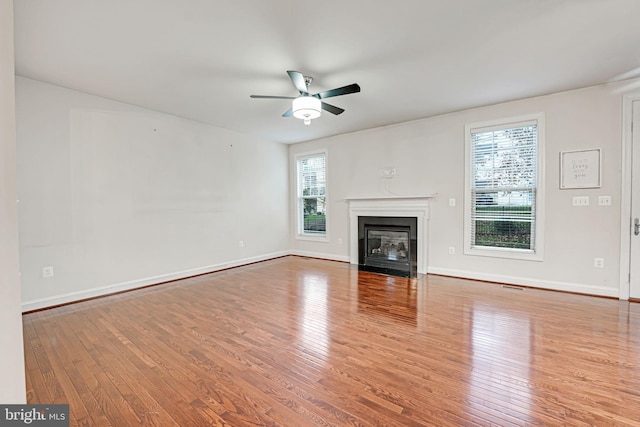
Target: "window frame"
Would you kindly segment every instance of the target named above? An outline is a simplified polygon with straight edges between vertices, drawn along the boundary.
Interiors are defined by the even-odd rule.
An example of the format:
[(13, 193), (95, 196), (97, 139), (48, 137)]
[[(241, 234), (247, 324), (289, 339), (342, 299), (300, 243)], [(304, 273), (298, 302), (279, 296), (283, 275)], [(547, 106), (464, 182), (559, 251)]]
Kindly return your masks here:
[[(328, 173), (328, 149), (321, 149), (309, 152), (299, 153), (294, 156), (296, 190), (295, 194), (296, 224), (296, 239), (314, 241), (325, 242), (329, 242), (329, 218)], [(302, 183), (301, 164), (301, 160), (320, 156), (324, 156), (325, 162), (325, 190), (324, 194), (325, 202), (325, 233), (305, 233), (304, 228), (303, 195), (301, 194), (303, 187)]]
[[(535, 113), (526, 115), (493, 120), (484, 122), (465, 124), (465, 190), (464, 217), (464, 254), (501, 258), (534, 261), (544, 261), (544, 253), (545, 179), (545, 113)], [(514, 128), (525, 125), (535, 121), (537, 128), (536, 167), (535, 206), (535, 221), (533, 233), (534, 243), (534, 250), (496, 247), (471, 247), (472, 237), (472, 192), (473, 180), (471, 151), (472, 153), (472, 133), (479, 130), (492, 130)]]

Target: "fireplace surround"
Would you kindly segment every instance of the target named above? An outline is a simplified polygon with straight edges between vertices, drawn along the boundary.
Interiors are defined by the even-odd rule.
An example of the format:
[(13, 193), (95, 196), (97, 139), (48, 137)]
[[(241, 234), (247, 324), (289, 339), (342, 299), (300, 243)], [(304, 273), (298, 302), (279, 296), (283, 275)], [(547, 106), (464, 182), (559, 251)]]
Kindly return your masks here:
[[(391, 258), (397, 257), (397, 253), (399, 242), (395, 233), (399, 233), (401, 228), (408, 225), (402, 223), (404, 218), (409, 218), (415, 222), (414, 239), (413, 244), (409, 236), (409, 247), (405, 244), (405, 250), (409, 251), (414, 258), (408, 277), (416, 277), (427, 273), (428, 257), (427, 251), (428, 245), (428, 215), (429, 199), (433, 196), (417, 196), (415, 197), (392, 197), (348, 198), (350, 223), (349, 258), (350, 263), (365, 269), (372, 266), (361, 262), (361, 224), (360, 217), (378, 218), (378, 225), (381, 231), (387, 231), (387, 249), (382, 249), (382, 238), (375, 234), (371, 235), (372, 239), (381, 238), (380, 246), (374, 255), (382, 255), (387, 252), (385, 261), (397, 261), (397, 259), (390, 259), (389, 254), (395, 249), (396, 253), (391, 253)], [(375, 266), (384, 269), (395, 270), (398, 264), (382, 265)], [(400, 275), (393, 271), (388, 271), (388, 274)], [(409, 228), (408, 232), (410, 237), (412, 232)], [(373, 241), (375, 247), (377, 242)], [(391, 245), (395, 245), (394, 249)]]

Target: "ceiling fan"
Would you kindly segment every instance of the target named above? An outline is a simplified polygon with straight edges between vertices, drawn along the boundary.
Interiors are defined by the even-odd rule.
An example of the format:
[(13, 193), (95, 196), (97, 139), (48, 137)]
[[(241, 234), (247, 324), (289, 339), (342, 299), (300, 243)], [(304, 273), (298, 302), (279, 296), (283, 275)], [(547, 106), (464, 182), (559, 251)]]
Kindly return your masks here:
[(313, 94), (310, 94), (308, 90), (313, 78), (309, 76), (304, 76), (300, 71), (287, 71), (287, 72), (295, 87), (299, 91), (300, 95), (296, 97), (284, 96), (250, 95), (251, 98), (282, 99), (288, 99), (292, 100), (292, 107), (283, 114), (282, 117), (289, 117), (293, 116), (303, 120), (305, 125), (309, 125), (312, 119), (319, 117), (322, 109), (335, 115), (339, 115), (346, 110), (321, 101), (327, 98), (360, 92), (360, 87), (357, 83)]

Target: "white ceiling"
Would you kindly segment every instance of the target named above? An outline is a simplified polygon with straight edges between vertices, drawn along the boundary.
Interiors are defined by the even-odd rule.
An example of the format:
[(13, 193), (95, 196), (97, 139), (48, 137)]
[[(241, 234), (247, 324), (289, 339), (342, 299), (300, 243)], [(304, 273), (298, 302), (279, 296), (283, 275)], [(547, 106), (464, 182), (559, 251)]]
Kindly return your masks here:
[[(640, 76), (640, 0), (324, 0), (315, 2), (294, 0), (23, 0), (14, 2), (16, 74), (279, 142), (293, 143), (522, 98)], [(288, 100), (250, 99), (251, 94), (297, 96), (285, 70), (297, 70), (314, 77), (311, 93), (358, 82), (363, 91), (326, 100), (347, 110), (340, 117), (326, 113), (306, 127), (299, 119), (279, 117), (291, 106)]]

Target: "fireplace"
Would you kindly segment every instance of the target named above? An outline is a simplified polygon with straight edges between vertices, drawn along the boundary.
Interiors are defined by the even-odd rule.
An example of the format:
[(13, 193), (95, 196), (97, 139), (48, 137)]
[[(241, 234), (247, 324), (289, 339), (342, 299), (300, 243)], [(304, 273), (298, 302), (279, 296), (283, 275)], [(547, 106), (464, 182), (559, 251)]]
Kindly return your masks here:
[(404, 277), (417, 277), (417, 217), (400, 217), (358, 216), (358, 240), (359, 256), (358, 263), (361, 269)]
[(427, 273), (427, 257), (428, 207), (430, 196), (417, 196), (413, 197), (392, 197), (348, 198), (350, 219), (349, 262), (357, 266), (361, 269), (414, 278)]

